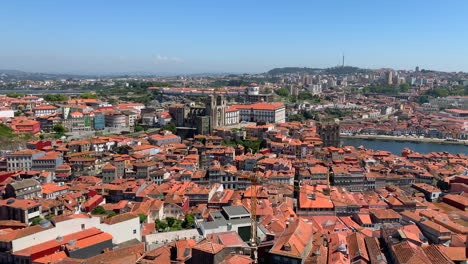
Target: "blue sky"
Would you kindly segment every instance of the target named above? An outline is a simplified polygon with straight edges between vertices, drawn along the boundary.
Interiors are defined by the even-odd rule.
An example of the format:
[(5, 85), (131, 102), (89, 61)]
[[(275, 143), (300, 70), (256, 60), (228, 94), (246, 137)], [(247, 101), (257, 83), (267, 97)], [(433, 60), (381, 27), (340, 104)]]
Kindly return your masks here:
[(0, 69), (14, 69), (39, 72), (95, 73), (135, 72), (176, 73), (230, 72), (263, 72), (275, 67), (291, 66), (328, 67), (339, 64), (344, 51), (347, 65), (369, 68), (391, 67), (398, 69), (411, 69), (418, 65), (422, 68), (451, 71), (468, 71), (468, 0), (442, 1), (438, 0), (384, 1), (353, 0), (317, 1), (263, 1), (259, 0), (213, 1), (194, 0), (112, 1), (2, 1), (0, 8)]

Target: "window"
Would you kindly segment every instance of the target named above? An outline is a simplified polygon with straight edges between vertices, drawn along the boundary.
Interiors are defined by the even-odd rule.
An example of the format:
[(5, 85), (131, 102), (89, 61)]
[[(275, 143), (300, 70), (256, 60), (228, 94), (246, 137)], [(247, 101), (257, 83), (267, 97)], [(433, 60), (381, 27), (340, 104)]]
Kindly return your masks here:
[(81, 224), (81, 229), (84, 230), (85, 228), (85, 224)]
[(133, 234), (136, 234), (136, 229), (134, 229), (133, 232)]

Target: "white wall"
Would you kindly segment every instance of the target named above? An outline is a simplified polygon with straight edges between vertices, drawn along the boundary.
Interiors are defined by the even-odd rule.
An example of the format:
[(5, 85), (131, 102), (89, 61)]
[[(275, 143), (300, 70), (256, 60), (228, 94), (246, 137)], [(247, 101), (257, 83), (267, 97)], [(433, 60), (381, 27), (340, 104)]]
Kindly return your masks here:
[(14, 117), (14, 111), (12, 110), (1, 110), (0, 113), (0, 117), (5, 117), (9, 118)]
[(93, 227), (97, 227), (99, 224), (99, 218), (92, 217), (94, 218), (78, 218), (60, 222), (53, 228), (47, 229), (12, 241), (12, 247), (13, 251), (19, 250), (51, 240), (55, 239), (59, 236), (63, 236), (71, 234), (77, 232), (81, 231), (81, 224), (85, 224), (85, 229)]
[[(13, 251), (17, 251), (26, 248), (55, 239), (59, 236), (63, 236), (82, 231), (82, 230), (95, 227), (112, 235), (114, 244), (118, 244), (129, 240), (136, 239), (141, 241), (141, 229), (139, 219), (138, 217), (112, 225), (100, 223), (100, 217), (92, 217), (90, 218), (75, 218), (64, 221), (58, 222), (55, 227), (38, 232), (12, 241), (12, 247)], [(82, 229), (82, 223), (85, 227)]]
[(181, 239), (190, 239), (194, 237), (198, 239), (202, 237), (197, 230), (198, 229), (190, 229), (186, 230), (183, 230), (168, 232), (155, 233), (149, 234), (145, 236), (145, 242), (149, 244), (155, 243), (162, 244), (164, 240), (173, 241), (175, 241)]
[(137, 217), (126, 221), (122, 222), (111, 225), (101, 224), (100, 229), (105, 232), (110, 233), (113, 237), (113, 243), (118, 244), (134, 239), (141, 241), (141, 230), (140, 226), (139, 217)]

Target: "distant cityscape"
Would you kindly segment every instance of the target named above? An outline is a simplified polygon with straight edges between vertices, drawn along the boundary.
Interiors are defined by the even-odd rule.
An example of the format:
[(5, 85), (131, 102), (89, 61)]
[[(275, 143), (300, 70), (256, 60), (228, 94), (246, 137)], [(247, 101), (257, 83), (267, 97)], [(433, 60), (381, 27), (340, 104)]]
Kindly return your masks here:
[[(218, 263), (222, 264), (277, 263), (468, 263), (468, 73), (431, 71), (416, 66), (413, 70), (367, 69), (347, 66), (343, 65), (324, 69), (293, 67), (277, 68), (261, 74), (231, 74), (168, 76), (135, 75), (106, 77), (0, 71), (0, 263), (141, 263)], [(398, 154), (378, 142), (390, 142), (403, 145)], [(378, 149), (366, 146), (368, 141), (374, 142)], [(442, 146), (444, 151), (433, 151), (436, 147)]]

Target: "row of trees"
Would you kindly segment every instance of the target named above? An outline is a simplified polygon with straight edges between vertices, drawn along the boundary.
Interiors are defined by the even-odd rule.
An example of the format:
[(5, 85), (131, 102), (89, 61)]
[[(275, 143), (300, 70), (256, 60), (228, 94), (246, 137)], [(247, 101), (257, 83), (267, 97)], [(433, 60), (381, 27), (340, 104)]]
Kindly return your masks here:
[(80, 94), (79, 98), (82, 99), (97, 99), (98, 97), (99, 96), (95, 93), (84, 93)]
[(175, 134), (177, 130), (175, 123), (171, 122), (161, 127), (160, 128), (161, 131), (166, 130), (170, 131)]
[(7, 93), (6, 96), (13, 98), (23, 97), (26, 95), (23, 93)]
[[(91, 212), (92, 215), (107, 215), (107, 218), (110, 218), (118, 215), (114, 212), (107, 213), (109, 212), (105, 210), (103, 206), (96, 206)], [(140, 222), (141, 223), (147, 222), (146, 221), (147, 217), (145, 214), (141, 213), (139, 214), (138, 214)]]
[[(158, 218), (155, 222), (157, 227), (158, 232), (173, 231), (193, 228), (195, 224), (195, 217), (191, 214), (186, 214), (184, 220), (177, 219), (172, 217), (168, 217), (164, 220), (159, 220)], [(113, 217), (117, 215), (114, 211), (109, 213), (101, 206), (96, 206), (91, 212), (92, 215), (107, 215), (107, 218)], [(141, 213), (138, 214), (140, 223), (145, 223), (147, 220), (147, 215)], [(41, 219), (34, 219), (33, 224), (39, 223)]]
[(253, 153), (257, 153), (260, 149), (266, 147), (266, 141), (265, 141), (261, 139), (251, 140), (245, 139), (247, 140), (236, 140), (238, 141), (232, 140), (225, 140), (223, 143), (224, 145), (229, 146), (233, 146), (242, 145), (245, 149), (246, 153), (249, 149), (251, 149)]
[[(436, 97), (459, 96), (468, 96), (468, 86), (452, 86), (450, 87), (437, 87), (427, 90), (424, 95), (427, 96)], [(407, 83), (404, 83), (398, 86), (377, 85), (373, 84), (363, 88), (362, 91), (364, 93), (391, 94), (395, 94), (404, 93), (408, 92), (411, 87), (411, 85)]]
[[(61, 102), (68, 101), (69, 99), (69, 97), (63, 94), (46, 94), (43, 96), (44, 100), (52, 102)], [(93, 93), (82, 93), (84, 94), (80, 94), (79, 98), (82, 99), (96, 99), (98, 98), (97, 94)], [(23, 93), (8, 93), (6, 94), (8, 97), (15, 98), (22, 97), (26, 95)]]
[(408, 92), (411, 86), (407, 83), (405, 83), (398, 86), (376, 85), (374, 84), (364, 87), (362, 90), (363, 93), (368, 93), (387, 94), (396, 94)]
[(279, 96), (284, 97), (290, 96), (289, 95), (289, 90), (283, 87), (283, 88), (276, 89), (274, 92)]
[(320, 103), (325, 102), (317, 95), (313, 95), (312, 93), (305, 91), (303, 91), (299, 93), (297, 98), (299, 99), (297, 100), (301, 100), (308, 101), (310, 103)]
[(51, 102), (65, 102), (69, 100), (69, 97), (65, 95), (61, 94), (47, 94), (43, 96), (44, 100)]
[(113, 87), (104, 87), (98, 90), (97, 91), (99, 95), (104, 96), (115, 95), (119, 95), (123, 96), (132, 94), (145, 95), (149, 95), (148, 88), (151, 87), (172, 87), (173, 85), (169, 83), (161, 82), (147, 81), (129, 81), (127, 86), (120, 82)]
[(310, 92), (306, 91), (301, 91), (298, 95), (298, 96), (294, 98), (290, 96), (290, 91), (286, 88), (281, 88), (277, 89), (274, 91), (278, 96), (283, 97), (287, 97), (289, 98), (291, 102), (303, 101), (307, 101), (311, 103), (320, 103), (325, 102), (317, 95), (315, 95)]
[(301, 122), (307, 120), (313, 119), (314, 120), (318, 120), (319, 118), (317, 113), (314, 113), (310, 111), (302, 111), (298, 114), (288, 116), (288, 120), (291, 121), (297, 121)]
[(426, 91), (425, 95), (434, 97), (438, 97), (457, 96), (468, 96), (468, 86), (454, 86), (452, 87), (446, 87), (448, 88), (440, 87), (436, 87), (427, 91)]
[(168, 217), (164, 220), (159, 220), (158, 218), (155, 222), (157, 227), (158, 232), (174, 231), (193, 228), (195, 224), (195, 219), (193, 215), (191, 214), (186, 214), (184, 220), (177, 219), (172, 217)]

